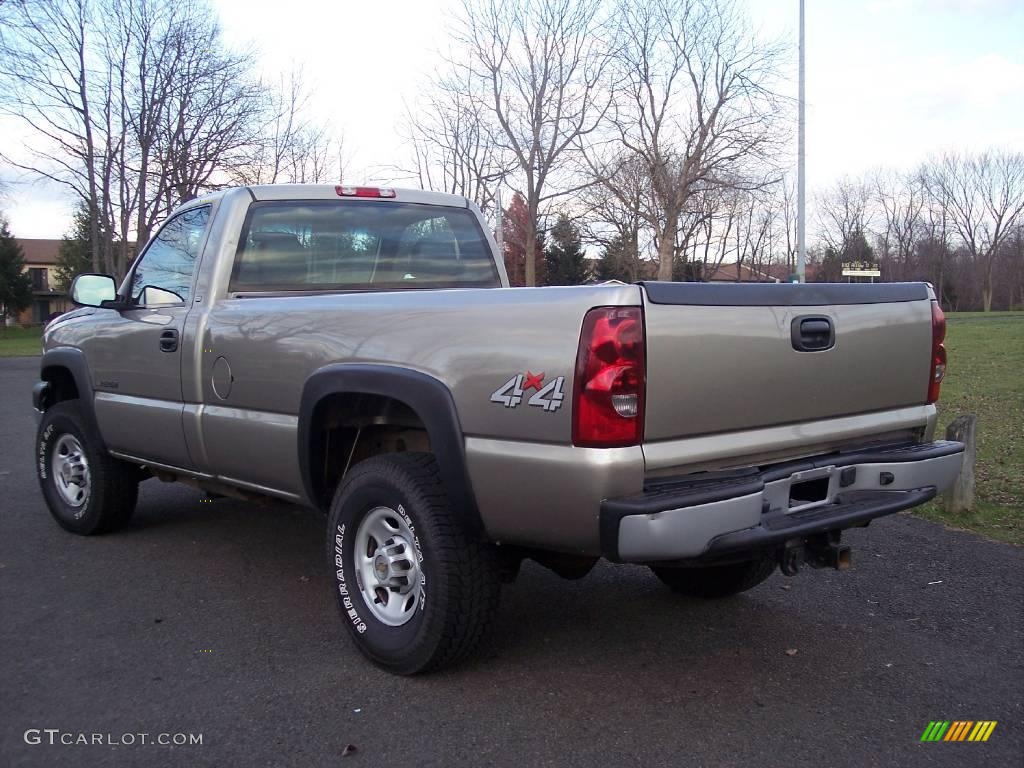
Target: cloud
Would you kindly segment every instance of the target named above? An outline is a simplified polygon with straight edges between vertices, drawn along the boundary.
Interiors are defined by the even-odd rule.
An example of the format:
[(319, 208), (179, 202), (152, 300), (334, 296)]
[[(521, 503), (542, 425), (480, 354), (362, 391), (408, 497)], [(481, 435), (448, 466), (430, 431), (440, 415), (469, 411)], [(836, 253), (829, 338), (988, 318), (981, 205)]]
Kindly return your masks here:
[(990, 14), (1000, 12), (1008, 12), (1019, 9), (1019, 0), (873, 0), (865, 5), (869, 13), (887, 13), (895, 11), (905, 11), (928, 14), (935, 13), (952, 13), (968, 15)]

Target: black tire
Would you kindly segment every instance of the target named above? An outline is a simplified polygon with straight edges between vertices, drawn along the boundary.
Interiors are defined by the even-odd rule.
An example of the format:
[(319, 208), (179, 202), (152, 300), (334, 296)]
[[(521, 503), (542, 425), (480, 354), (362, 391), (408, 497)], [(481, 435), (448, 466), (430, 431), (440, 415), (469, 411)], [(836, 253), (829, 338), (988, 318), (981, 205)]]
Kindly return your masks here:
[(725, 598), (749, 590), (765, 581), (775, 570), (777, 562), (767, 557), (762, 557), (752, 561), (723, 565), (699, 567), (650, 567), (656, 576), (673, 591), (688, 596), (709, 599)]
[[(357, 648), (374, 663), (391, 672), (405, 676), (435, 670), (463, 661), (477, 649), (497, 608), (500, 590), (500, 570), (494, 547), (470, 532), (451, 509), (433, 455), (421, 453), (398, 453), (374, 457), (355, 465), (336, 492), (329, 512), (327, 554), (341, 616)], [(371, 548), (399, 540), (399, 552), (405, 539), (377, 541), (359, 528), (364, 521), (369, 531), (374, 516), (382, 515), (387, 525), (404, 526), (413, 539), (407, 549), (416, 559), (415, 566), (404, 560), (397, 561), (418, 570), (419, 579), (404, 579), (420, 585), (414, 600), (371, 580), (370, 587), (376, 590), (376, 607), (370, 605), (361, 585), (368, 580), (355, 565), (357, 540)], [(400, 625), (388, 625), (374, 612), (386, 609), (394, 595), (406, 612)], [(377, 568), (377, 561), (368, 550), (361, 562)]]
[[(59, 525), (69, 531), (82, 535), (91, 535), (114, 531), (127, 523), (135, 509), (140, 475), (137, 467), (111, 457), (106, 451), (95, 429), (83, 413), (79, 400), (70, 400), (55, 404), (43, 414), (37, 433), (36, 467), (39, 485), (50, 512)], [(76, 486), (82, 501), (77, 504), (69, 502), (66, 494), (58, 488), (61, 478), (54, 471), (54, 452), (65, 452), (70, 444), (79, 446), (88, 474), (87, 486)], [(69, 494), (74, 484), (63, 483)]]

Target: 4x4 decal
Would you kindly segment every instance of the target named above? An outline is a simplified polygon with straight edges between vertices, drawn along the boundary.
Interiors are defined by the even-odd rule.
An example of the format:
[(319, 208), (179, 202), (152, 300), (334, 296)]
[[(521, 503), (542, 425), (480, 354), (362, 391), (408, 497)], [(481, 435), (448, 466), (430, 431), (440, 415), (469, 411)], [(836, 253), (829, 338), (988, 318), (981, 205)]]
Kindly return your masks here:
[(544, 385), (545, 373), (535, 374), (527, 370), (525, 374), (517, 374), (511, 378), (492, 394), (490, 398), (491, 402), (502, 404), (505, 408), (514, 408), (518, 406), (526, 395), (527, 390), (534, 390), (534, 394), (527, 401), (528, 405), (542, 408), (548, 412), (557, 411), (561, 406), (564, 399), (564, 377), (558, 377)]

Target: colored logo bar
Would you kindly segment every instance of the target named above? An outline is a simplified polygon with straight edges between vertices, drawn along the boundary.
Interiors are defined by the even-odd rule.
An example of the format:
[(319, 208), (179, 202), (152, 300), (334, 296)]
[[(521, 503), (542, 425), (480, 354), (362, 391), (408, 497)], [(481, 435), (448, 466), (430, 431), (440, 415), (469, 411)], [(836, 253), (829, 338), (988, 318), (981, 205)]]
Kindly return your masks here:
[(960, 742), (964, 741), (979, 742), (988, 741), (998, 721), (931, 721), (923, 732), (920, 741), (925, 742), (951, 741)]

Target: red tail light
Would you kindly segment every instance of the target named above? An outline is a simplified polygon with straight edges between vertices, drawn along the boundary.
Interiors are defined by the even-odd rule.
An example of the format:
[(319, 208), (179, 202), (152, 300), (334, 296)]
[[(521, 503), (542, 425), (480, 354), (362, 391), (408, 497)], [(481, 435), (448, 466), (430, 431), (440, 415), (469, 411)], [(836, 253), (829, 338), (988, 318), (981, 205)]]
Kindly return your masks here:
[(927, 404), (935, 403), (939, 399), (941, 383), (945, 374), (947, 359), (946, 350), (943, 343), (946, 332), (946, 323), (944, 315), (938, 302), (932, 300), (932, 340), (931, 361)]
[(642, 442), (644, 415), (645, 373), (645, 344), (642, 312), (640, 307), (600, 307), (589, 310), (584, 319), (576, 365), (573, 404), (573, 441), (575, 445), (589, 447), (616, 447), (636, 445)]
[(395, 198), (396, 194), (395, 190), (390, 188), (382, 188), (335, 185), (336, 195), (343, 196), (370, 198)]

